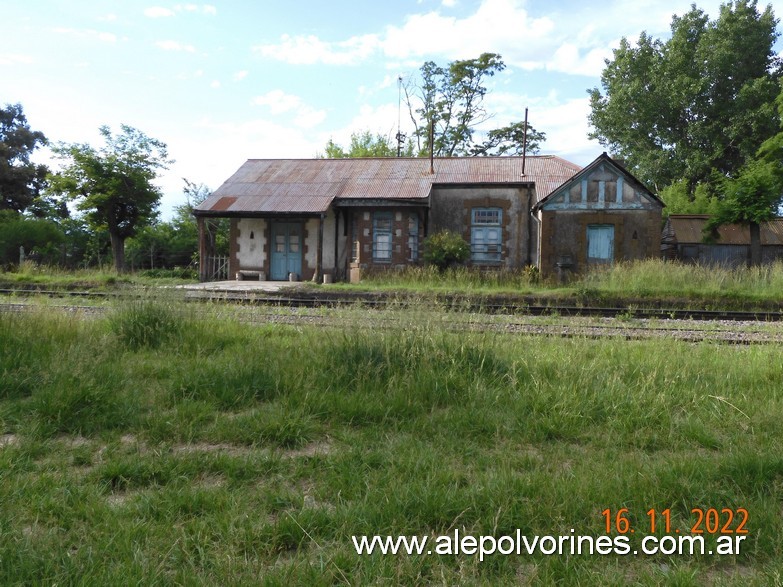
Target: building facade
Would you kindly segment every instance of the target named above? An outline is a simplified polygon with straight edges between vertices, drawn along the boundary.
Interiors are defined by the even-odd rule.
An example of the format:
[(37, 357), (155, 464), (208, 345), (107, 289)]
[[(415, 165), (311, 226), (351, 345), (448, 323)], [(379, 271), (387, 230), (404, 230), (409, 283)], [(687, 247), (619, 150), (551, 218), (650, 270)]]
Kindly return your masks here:
[(592, 263), (657, 255), (660, 244), (650, 242), (653, 233), (659, 235), (661, 202), (605, 153), (585, 169), (555, 156), (453, 158), (399, 158), (283, 160), (250, 160), (195, 210), (200, 232), (201, 280), (212, 280), (210, 259), (214, 252), (214, 218), (230, 218), (228, 273), (230, 277), (277, 280), (360, 280), (363, 273), (421, 263), (423, 239), (429, 234), (447, 229), (462, 235), (471, 247), (471, 265), (492, 270), (538, 265), (544, 274), (560, 271), (570, 257), (569, 271), (581, 271)]

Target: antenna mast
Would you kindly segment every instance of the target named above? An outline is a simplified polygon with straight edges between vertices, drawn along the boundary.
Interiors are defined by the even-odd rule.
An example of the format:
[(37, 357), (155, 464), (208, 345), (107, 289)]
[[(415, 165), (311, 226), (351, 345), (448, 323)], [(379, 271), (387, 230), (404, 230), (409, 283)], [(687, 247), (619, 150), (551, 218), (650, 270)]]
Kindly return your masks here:
[(402, 75), (398, 75), (398, 130), (396, 135), (397, 145), (397, 158), (401, 157), (402, 146), (405, 140), (406, 136), (405, 134), (401, 132), (401, 99)]

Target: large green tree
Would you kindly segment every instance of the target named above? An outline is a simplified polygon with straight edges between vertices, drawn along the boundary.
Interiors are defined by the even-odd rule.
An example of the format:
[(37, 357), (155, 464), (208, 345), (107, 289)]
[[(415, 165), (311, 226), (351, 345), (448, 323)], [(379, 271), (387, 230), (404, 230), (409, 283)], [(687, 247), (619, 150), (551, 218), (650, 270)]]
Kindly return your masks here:
[(781, 64), (772, 47), (779, 35), (771, 5), (760, 11), (756, 1), (739, 0), (722, 5), (717, 20), (712, 20), (694, 4), (689, 12), (672, 20), (670, 39), (661, 42), (643, 33), (635, 44), (623, 38), (612, 59), (607, 61), (601, 79), (603, 91), (595, 88), (589, 91), (591, 107), (589, 119), (593, 129), (590, 135), (626, 161), (635, 174), (659, 190), (684, 178), (691, 198), (700, 183), (719, 183), (720, 178), (733, 176), (756, 152), (762, 143), (778, 130), (778, 115), (774, 105), (781, 75)]
[[(488, 91), (486, 81), (506, 68), (501, 55), (494, 53), (484, 53), (477, 58), (453, 61), (444, 67), (431, 61), (424, 63), (420, 69), (420, 79), (410, 81), (404, 88), (408, 112), (415, 129), (412, 137), (419, 155), (428, 155), (431, 141), (434, 156), (461, 156), (521, 154), (525, 125), (523, 121), (512, 123), (505, 127), (489, 131), (485, 138), (477, 129), (489, 121), (493, 115), (485, 109), (484, 99)], [(545, 139), (545, 134), (537, 131), (528, 124), (527, 151), (535, 154)]]
[[(750, 230), (750, 265), (757, 265), (761, 263), (761, 249), (760, 224), (778, 215), (783, 198), (783, 125), (779, 132), (762, 143), (755, 157), (744, 165), (734, 177), (727, 177), (722, 180), (721, 189), (723, 196), (718, 205), (717, 212), (711, 217), (706, 229), (709, 233), (722, 224), (735, 223), (748, 225)], [(783, 120), (783, 91), (778, 96), (777, 103), (781, 120)]]
[(46, 144), (47, 140), (43, 133), (31, 130), (20, 104), (8, 105), (0, 109), (0, 210), (13, 210), (20, 213), (26, 210), (37, 196), (44, 185), (48, 170), (45, 165), (32, 163), (29, 158), (37, 148)]
[(99, 150), (85, 144), (61, 144), (53, 149), (57, 156), (67, 162), (61, 171), (50, 177), (51, 188), (54, 192), (76, 201), (78, 209), (84, 212), (91, 226), (96, 229), (106, 228), (110, 236), (112, 252), (117, 271), (125, 271), (125, 241), (155, 218), (161, 195), (160, 189), (154, 184), (160, 170), (165, 169), (172, 162), (168, 157), (166, 145), (127, 125), (122, 125), (120, 133), (114, 135), (106, 125), (99, 129), (105, 143)]

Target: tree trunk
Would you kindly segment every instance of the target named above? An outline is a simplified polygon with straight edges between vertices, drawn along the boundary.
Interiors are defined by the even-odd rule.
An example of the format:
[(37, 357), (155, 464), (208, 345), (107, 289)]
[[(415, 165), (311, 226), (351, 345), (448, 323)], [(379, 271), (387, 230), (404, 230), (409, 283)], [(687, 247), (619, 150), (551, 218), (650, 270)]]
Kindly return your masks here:
[(124, 247), (125, 239), (113, 233), (110, 233), (111, 246), (114, 260), (115, 268), (118, 273), (123, 273), (125, 270), (125, 252)]
[(762, 256), (760, 230), (760, 223), (751, 222), (749, 225), (750, 233), (750, 258), (749, 263), (751, 267), (761, 266)]

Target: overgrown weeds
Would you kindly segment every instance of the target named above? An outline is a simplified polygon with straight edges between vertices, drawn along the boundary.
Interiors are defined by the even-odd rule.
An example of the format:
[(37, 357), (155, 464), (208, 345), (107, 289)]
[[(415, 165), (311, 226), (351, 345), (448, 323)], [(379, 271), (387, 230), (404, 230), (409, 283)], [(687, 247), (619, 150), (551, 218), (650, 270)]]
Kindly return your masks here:
[[(709, 576), (718, 584), (774, 585), (783, 555), (783, 525), (779, 509), (783, 494), (783, 398), (779, 390), (783, 369), (778, 346), (736, 347), (663, 341), (559, 340), (449, 330), (449, 314), (435, 307), (406, 308), (409, 321), (387, 320), (386, 312), (362, 312), (362, 321), (347, 318), (342, 330), (238, 323), (224, 308), (209, 308), (197, 319), (170, 300), (144, 300), (139, 320), (158, 335), (126, 339), (109, 324), (117, 318), (83, 320), (47, 312), (0, 316), (0, 529), (0, 584), (253, 583), (261, 578), (271, 584), (378, 583), (415, 584), (628, 584), (694, 584)], [(747, 508), (749, 537), (738, 556), (491, 556), (479, 563), (477, 556), (358, 556), (352, 547), (352, 535), (512, 535), (605, 535), (604, 510), (624, 507), (637, 533), (632, 542), (649, 533), (649, 509), (670, 510), (672, 527), (688, 532), (694, 523), (692, 508)]]
[(156, 298), (143, 298), (124, 302), (116, 308), (110, 316), (109, 323), (111, 329), (127, 348), (134, 350), (145, 348), (155, 349), (166, 343), (175, 342), (177, 337), (182, 334), (185, 325), (181, 307)]

